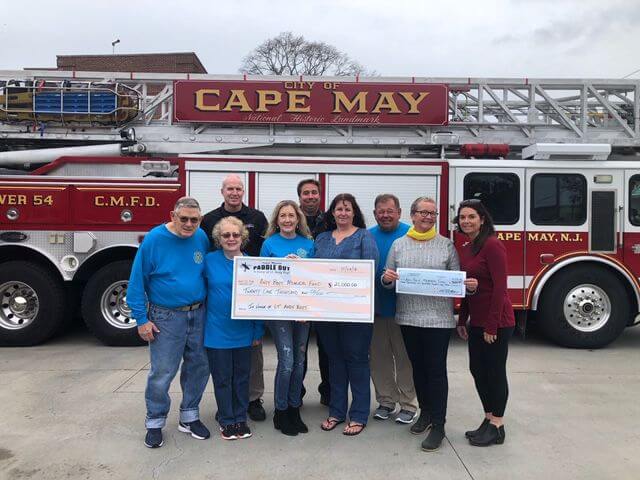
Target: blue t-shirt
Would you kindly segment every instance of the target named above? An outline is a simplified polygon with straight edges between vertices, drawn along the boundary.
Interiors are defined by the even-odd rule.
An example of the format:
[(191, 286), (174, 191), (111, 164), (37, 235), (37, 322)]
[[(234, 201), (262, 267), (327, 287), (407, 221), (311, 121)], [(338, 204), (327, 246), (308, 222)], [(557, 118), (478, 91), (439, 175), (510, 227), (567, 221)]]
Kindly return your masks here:
[(381, 279), (385, 266), (387, 257), (392, 244), (395, 240), (405, 235), (411, 226), (407, 224), (400, 222), (397, 228), (392, 231), (384, 231), (377, 225), (369, 229), (374, 238), (377, 245), (380, 257), (376, 272), (375, 286), (375, 311), (377, 315), (388, 317), (395, 317), (395, 311), (396, 297), (394, 289), (384, 288), (381, 283)]
[(227, 259), (222, 250), (217, 250), (206, 255), (205, 260), (205, 274), (207, 282), (207, 303), (206, 320), (204, 336), (204, 343), (205, 347), (220, 349), (238, 348), (251, 346), (253, 341), (262, 338), (264, 331), (263, 321), (253, 320), (235, 320), (231, 318), (232, 285), (233, 279), (233, 260)]
[(209, 242), (205, 233), (198, 228), (191, 237), (182, 238), (168, 230), (167, 224), (163, 224), (152, 229), (145, 237), (136, 254), (131, 271), (127, 292), (127, 302), (138, 325), (147, 324), (147, 302), (167, 308), (176, 308), (203, 301), (206, 295), (206, 287), (204, 277), (204, 257), (209, 248)]
[(285, 257), (290, 254), (294, 254), (301, 258), (312, 258), (314, 251), (314, 241), (299, 235), (291, 239), (283, 237), (281, 234), (277, 233), (267, 238), (263, 244), (260, 252), (260, 256), (265, 257)]

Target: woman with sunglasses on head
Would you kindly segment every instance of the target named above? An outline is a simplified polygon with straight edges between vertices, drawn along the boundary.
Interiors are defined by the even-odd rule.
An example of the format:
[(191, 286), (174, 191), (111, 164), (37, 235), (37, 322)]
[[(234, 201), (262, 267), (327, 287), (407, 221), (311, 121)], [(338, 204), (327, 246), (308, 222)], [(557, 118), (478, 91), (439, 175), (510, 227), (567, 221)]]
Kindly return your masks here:
[(249, 382), (251, 366), (251, 347), (260, 343), (264, 328), (263, 321), (231, 320), (231, 310), (234, 257), (244, 255), (241, 249), (246, 243), (249, 236), (248, 230), (238, 218), (230, 216), (222, 218), (213, 228), (212, 237), (219, 249), (207, 254), (205, 258), (205, 274), (207, 282), (207, 302), (204, 344), (206, 348), (218, 410), (217, 417), (222, 438), (228, 440), (251, 437), (251, 432), (247, 424), (247, 411), (249, 403)]
[[(431, 428), (421, 447), (425, 451), (437, 450), (444, 439), (448, 392), (447, 359), (449, 341), (456, 324), (453, 313), (453, 298), (403, 294), (399, 293), (396, 298), (396, 311), (395, 320), (400, 326), (407, 352), (413, 368), (413, 377), (421, 415), (410, 429), (411, 433), (418, 435)], [(446, 270), (459, 270), (459, 262), (457, 253), (452, 241), (436, 232), (436, 222), (438, 214), (435, 200), (428, 197), (419, 197), (412, 203), (410, 211), (413, 225), (406, 235), (394, 241), (390, 249), (382, 279), (383, 286), (392, 289), (399, 278), (397, 268), (412, 268)]]
[[(343, 435), (352, 436), (360, 434), (366, 426), (370, 411), (371, 394), (370, 387), (369, 351), (372, 335), (373, 325), (368, 323), (342, 322), (316, 322), (316, 329), (329, 360), (330, 395), (329, 416), (321, 425), (322, 430), (331, 431), (346, 420), (348, 413), (349, 421), (343, 431)], [(371, 259), (378, 262), (378, 250), (374, 237), (366, 228), (364, 217), (353, 195), (343, 193), (337, 195), (332, 201), (325, 218), (326, 231), (318, 235), (315, 242), (315, 257), (330, 259)], [(348, 391), (351, 386), (352, 402), (348, 412)]]
[(508, 396), (508, 385), (506, 371), (506, 364), (509, 340), (513, 334), (515, 323), (513, 308), (507, 293), (507, 257), (505, 247), (496, 236), (492, 218), (484, 205), (479, 200), (464, 200), (459, 206), (455, 222), (459, 231), (467, 236), (469, 240), (461, 249), (461, 267), (467, 274), (466, 286), (468, 295), (462, 300), (457, 328), (460, 336), (464, 339), (468, 339), (469, 359), (469, 367), (486, 416), (477, 430), (466, 431), (465, 435), (473, 446), (485, 446), (504, 443), (505, 438), (503, 418)]
[[(292, 436), (308, 432), (308, 428), (301, 418), (300, 414), (301, 398), (306, 350), (310, 326), (308, 322), (285, 320), (272, 320), (267, 322), (276, 346), (278, 362), (274, 382), (274, 402), (275, 406), (274, 427), (286, 435)], [(285, 199), (277, 204), (272, 215), (265, 235), (266, 239), (261, 248), (260, 257), (308, 258), (313, 256), (313, 241), (305, 217), (297, 203)]]

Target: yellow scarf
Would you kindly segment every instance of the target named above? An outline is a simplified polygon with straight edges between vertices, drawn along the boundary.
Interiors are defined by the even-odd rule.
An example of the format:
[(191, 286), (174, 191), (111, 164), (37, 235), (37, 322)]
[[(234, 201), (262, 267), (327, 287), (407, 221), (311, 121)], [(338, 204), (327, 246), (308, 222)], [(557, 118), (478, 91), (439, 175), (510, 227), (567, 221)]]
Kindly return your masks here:
[(420, 241), (427, 241), (433, 239), (437, 234), (435, 226), (426, 232), (417, 232), (413, 226), (408, 230), (407, 235), (411, 238)]

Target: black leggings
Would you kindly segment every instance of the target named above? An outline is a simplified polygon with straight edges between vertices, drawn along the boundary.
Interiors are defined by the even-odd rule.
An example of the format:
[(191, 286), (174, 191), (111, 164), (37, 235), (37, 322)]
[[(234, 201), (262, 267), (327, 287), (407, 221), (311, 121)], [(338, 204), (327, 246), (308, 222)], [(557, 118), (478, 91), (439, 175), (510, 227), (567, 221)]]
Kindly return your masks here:
[(503, 417), (508, 397), (508, 384), (506, 370), (506, 364), (509, 340), (513, 333), (515, 327), (499, 328), (497, 334), (497, 339), (493, 344), (489, 344), (484, 341), (483, 335), (484, 329), (480, 327), (470, 327), (469, 332), (468, 344), (469, 352), (469, 368), (474, 379), (476, 388), (482, 403), (485, 413), (491, 413), (497, 417)]

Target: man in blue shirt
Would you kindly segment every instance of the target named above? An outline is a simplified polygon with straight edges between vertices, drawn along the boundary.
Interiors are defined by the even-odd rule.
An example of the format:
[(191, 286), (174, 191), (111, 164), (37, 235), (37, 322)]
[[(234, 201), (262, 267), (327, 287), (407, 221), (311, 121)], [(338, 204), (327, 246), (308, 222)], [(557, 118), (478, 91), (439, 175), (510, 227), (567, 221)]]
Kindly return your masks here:
[(370, 229), (376, 241), (380, 257), (376, 274), (375, 303), (375, 318), (370, 353), (371, 376), (374, 384), (376, 396), (379, 405), (374, 414), (374, 418), (385, 421), (396, 409), (396, 404), (400, 404), (400, 409), (395, 422), (406, 424), (411, 423), (415, 418), (418, 405), (412, 375), (412, 367), (405, 348), (400, 328), (395, 322), (395, 291), (382, 288), (381, 280), (387, 256), (393, 242), (407, 233), (410, 225), (400, 222), (401, 210), (398, 198), (391, 194), (381, 194), (376, 197), (373, 212), (378, 225)]
[(199, 405), (209, 377), (209, 366), (203, 343), (206, 288), (204, 277), (204, 257), (209, 249), (209, 242), (205, 233), (200, 229), (201, 211), (197, 201), (189, 197), (181, 197), (170, 214), (171, 221), (152, 229), (145, 237), (137, 252), (132, 268), (127, 293), (127, 302), (138, 325), (138, 332), (142, 339), (149, 342), (150, 358), (150, 368), (145, 395), (147, 413), (145, 423), (147, 430), (145, 445), (150, 448), (157, 448), (163, 445), (162, 429), (165, 425), (170, 406), (169, 387), (183, 359), (180, 379), (183, 393), (178, 430), (201, 440), (209, 438), (210, 432), (199, 419)]

